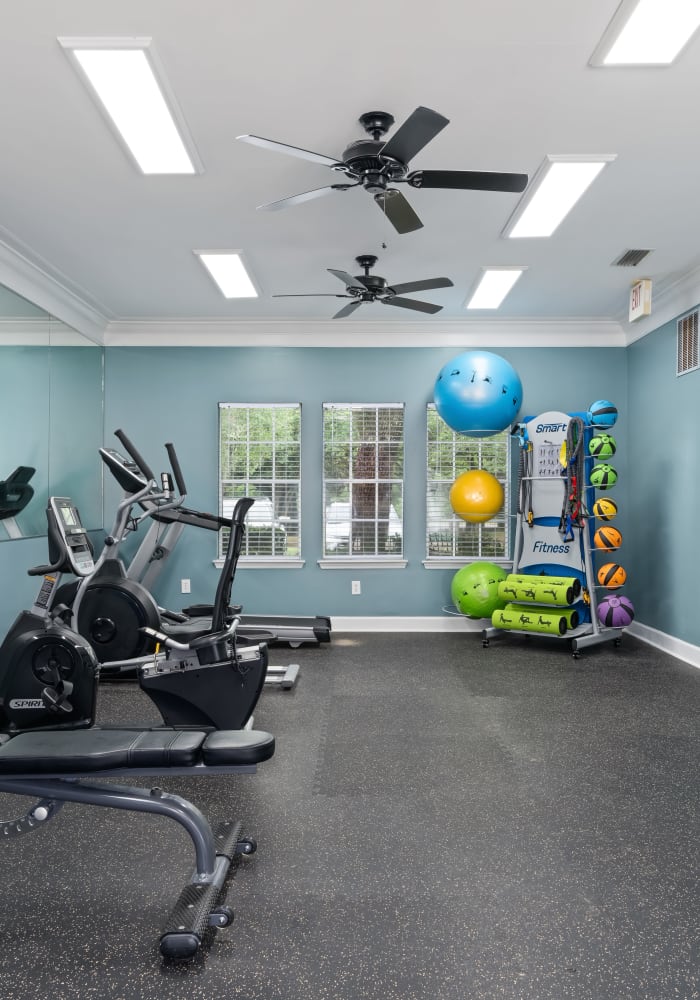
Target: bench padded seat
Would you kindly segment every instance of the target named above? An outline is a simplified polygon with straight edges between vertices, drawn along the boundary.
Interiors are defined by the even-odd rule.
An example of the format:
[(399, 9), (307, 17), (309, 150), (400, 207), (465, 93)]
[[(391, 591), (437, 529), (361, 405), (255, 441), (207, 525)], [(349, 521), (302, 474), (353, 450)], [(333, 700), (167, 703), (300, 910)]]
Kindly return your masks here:
[(234, 766), (251, 765), (270, 758), (274, 753), (274, 738), (271, 734), (252, 730), (207, 732), (195, 730), (156, 729), (148, 730), (91, 728), (82, 730), (44, 730), (20, 734), (0, 745), (0, 775), (79, 773), (108, 771), (112, 769), (147, 768), (193, 767), (198, 765), (217, 766)]
[(272, 757), (275, 750), (275, 741), (272, 735), (263, 731), (247, 730), (219, 730), (209, 732), (202, 746), (202, 760), (206, 766), (240, 765), (251, 765), (259, 763)]

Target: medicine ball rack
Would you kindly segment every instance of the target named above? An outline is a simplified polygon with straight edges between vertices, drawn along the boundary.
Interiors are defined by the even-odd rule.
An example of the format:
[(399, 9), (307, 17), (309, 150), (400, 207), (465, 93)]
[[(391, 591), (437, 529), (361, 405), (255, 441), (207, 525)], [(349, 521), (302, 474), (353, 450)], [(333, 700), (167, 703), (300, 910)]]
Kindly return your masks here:
[[(538, 578), (551, 576), (572, 578), (580, 582), (580, 593), (573, 604), (558, 605), (562, 609), (576, 608), (579, 624), (560, 635), (522, 627), (512, 630), (515, 634), (543, 636), (569, 641), (574, 659), (578, 659), (583, 649), (610, 641), (617, 645), (621, 643), (621, 629), (602, 627), (598, 621), (593, 552), (593, 521), (591, 513), (594, 500), (594, 488), (589, 484), (590, 464), (588, 444), (595, 428), (587, 424), (585, 412), (568, 414), (558, 411), (546, 411), (515, 426), (522, 455), (516, 534), (512, 573)], [(571, 443), (568, 439), (570, 429), (582, 433), (580, 448), (584, 457), (578, 464), (579, 480), (583, 472), (584, 483), (576, 480), (562, 464)], [(509, 633), (511, 629), (492, 625), (481, 630), (482, 645), (487, 648), (491, 639)], [(582, 501), (576, 506), (571, 488), (572, 477), (576, 495)], [(557, 605), (550, 605), (547, 610), (555, 611)]]

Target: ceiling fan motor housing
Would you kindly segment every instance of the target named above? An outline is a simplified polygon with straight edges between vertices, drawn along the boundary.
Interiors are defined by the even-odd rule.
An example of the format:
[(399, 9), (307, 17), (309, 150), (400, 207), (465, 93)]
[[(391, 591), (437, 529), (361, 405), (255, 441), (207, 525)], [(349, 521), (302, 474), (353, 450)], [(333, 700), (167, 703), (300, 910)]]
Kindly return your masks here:
[(378, 193), (385, 190), (389, 182), (403, 178), (407, 171), (407, 166), (394, 159), (389, 157), (378, 156), (379, 152), (385, 144), (383, 140), (358, 140), (347, 148), (343, 153), (343, 164), (349, 174), (359, 178), (365, 189), (373, 193)]

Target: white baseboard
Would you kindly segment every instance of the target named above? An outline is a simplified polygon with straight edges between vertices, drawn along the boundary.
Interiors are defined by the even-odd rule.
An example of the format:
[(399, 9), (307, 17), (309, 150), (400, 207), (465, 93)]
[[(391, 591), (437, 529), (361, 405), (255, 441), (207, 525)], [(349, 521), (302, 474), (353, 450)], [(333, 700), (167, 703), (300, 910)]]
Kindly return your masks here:
[(397, 616), (371, 617), (332, 617), (332, 631), (354, 632), (478, 632), (491, 623), (487, 620), (479, 621), (456, 615), (446, 615), (431, 617), (401, 617)]
[(629, 633), (652, 646), (661, 650), (695, 667), (700, 669), (700, 647), (684, 641), (636, 621), (632, 622), (628, 629)]
[[(448, 633), (470, 633), (479, 632), (484, 628), (490, 626), (488, 620), (476, 620), (457, 615), (406, 617), (393, 616), (371, 617), (332, 617), (332, 631), (347, 632), (425, 632)], [(700, 669), (700, 647), (688, 643), (638, 622), (634, 621), (627, 631), (642, 641)]]

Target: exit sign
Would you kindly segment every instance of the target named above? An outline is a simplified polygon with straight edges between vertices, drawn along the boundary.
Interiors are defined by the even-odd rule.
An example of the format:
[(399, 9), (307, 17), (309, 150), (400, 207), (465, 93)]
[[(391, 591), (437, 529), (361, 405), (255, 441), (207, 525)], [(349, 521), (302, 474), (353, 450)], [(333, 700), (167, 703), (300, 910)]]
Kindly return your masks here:
[(652, 283), (651, 279), (641, 279), (632, 285), (630, 293), (629, 312), (629, 321), (632, 322), (640, 318), (651, 314)]

